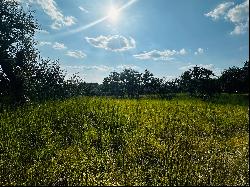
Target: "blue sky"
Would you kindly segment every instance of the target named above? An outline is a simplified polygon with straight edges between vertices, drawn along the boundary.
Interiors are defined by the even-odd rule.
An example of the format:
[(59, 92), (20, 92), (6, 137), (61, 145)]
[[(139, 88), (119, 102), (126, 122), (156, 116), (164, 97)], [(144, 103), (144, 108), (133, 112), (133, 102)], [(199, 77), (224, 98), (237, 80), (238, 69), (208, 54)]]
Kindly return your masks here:
[(67, 71), (67, 78), (74, 73), (79, 72), (79, 76), (87, 82), (96, 82), (101, 83), (104, 77), (108, 76), (111, 71), (121, 71), (125, 68), (132, 68), (142, 72), (146, 69), (150, 71), (157, 77), (171, 79), (180, 76), (182, 72), (196, 65), (202, 66), (212, 70), (218, 75), (223, 70), (232, 66), (243, 66), (243, 62), (249, 59), (249, 0), (226, 1), (218, 0), (144, 0), (27, 0), (18, 0), (26, 6), (30, 5), (32, 10), (35, 10), (35, 16), (41, 26), (42, 30), (36, 34), (36, 38), (39, 43), (38, 47), (43, 57), (48, 57), (51, 59), (59, 59), (61, 67)]

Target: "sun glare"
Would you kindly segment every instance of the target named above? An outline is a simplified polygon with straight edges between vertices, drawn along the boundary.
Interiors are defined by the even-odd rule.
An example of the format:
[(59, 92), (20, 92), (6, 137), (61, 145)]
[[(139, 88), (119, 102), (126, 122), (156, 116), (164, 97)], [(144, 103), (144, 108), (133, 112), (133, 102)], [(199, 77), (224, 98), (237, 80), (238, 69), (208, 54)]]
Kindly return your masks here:
[(114, 23), (118, 21), (120, 13), (120, 10), (117, 8), (113, 6), (111, 6), (108, 11), (108, 19), (112, 22)]

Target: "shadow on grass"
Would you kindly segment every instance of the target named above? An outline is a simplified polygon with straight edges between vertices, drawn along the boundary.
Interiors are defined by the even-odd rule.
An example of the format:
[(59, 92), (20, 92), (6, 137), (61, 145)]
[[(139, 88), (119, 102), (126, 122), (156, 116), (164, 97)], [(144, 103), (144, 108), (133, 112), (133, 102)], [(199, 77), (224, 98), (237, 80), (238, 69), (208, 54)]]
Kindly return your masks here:
[(226, 94), (224, 93), (211, 99), (210, 102), (217, 104), (228, 104), (232, 105), (247, 106), (245, 107), (249, 106), (249, 95), (247, 94)]

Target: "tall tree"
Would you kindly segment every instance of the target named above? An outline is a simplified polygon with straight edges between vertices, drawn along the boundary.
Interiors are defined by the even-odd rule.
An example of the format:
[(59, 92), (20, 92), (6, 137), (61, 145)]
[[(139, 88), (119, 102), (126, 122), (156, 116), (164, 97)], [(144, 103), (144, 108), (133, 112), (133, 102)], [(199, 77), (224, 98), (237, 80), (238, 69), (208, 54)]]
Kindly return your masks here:
[(142, 76), (142, 90), (143, 94), (149, 94), (153, 93), (154, 90), (153, 85), (153, 81), (154, 83), (153, 78), (154, 80), (153, 74), (146, 69), (144, 72), (144, 74)]
[(25, 101), (24, 90), (24, 81), (25, 77), (30, 69), (30, 63), (36, 59), (37, 55), (37, 51), (34, 46), (35, 43), (34, 38), (35, 31), (39, 28), (37, 21), (33, 18), (32, 11), (25, 12), (18, 2), (14, 1), (4, 0), (0, 0), (0, 63), (1, 69), (0, 78), (1, 82), (7, 89), (5, 89), (11, 97), (15, 103), (21, 103)]

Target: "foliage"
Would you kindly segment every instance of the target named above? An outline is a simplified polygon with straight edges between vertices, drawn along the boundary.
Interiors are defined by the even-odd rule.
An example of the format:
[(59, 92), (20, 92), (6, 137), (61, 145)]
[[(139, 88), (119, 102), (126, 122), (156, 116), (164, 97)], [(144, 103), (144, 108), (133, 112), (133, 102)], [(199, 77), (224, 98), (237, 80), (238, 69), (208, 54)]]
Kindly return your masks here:
[(163, 101), (164, 100), (141, 99), (143, 100), (96, 98), (84, 97), (60, 101), (47, 102), (41, 105), (33, 105), (10, 112), (0, 113), (0, 185), (130, 185), (172, 185), (199, 185), (209, 185), (214, 186), (221, 185), (249, 185), (249, 124), (248, 107), (244, 106), (214, 104), (200, 101), (196, 99)]
[(49, 59), (44, 59), (39, 56), (39, 52), (36, 48), (36, 42), (34, 39), (34, 34), (39, 28), (37, 21), (33, 18), (33, 12), (30, 10), (25, 11), (19, 3), (15, 1), (1, 0), (0, 3), (0, 76), (0, 109), (5, 105), (9, 106), (12, 105), (18, 105), (26, 103), (28, 101), (42, 101), (56, 99), (60, 99), (83, 94), (83, 90), (79, 84), (80, 80), (78, 77), (74, 76), (68, 81), (65, 80), (65, 72), (60, 68), (59, 61), (53, 61)]
[(109, 77), (104, 78), (103, 83), (103, 91), (104, 91), (106, 95), (110, 95), (119, 96), (123, 95), (122, 90), (120, 78), (120, 74), (116, 72), (111, 72), (109, 76)]
[(152, 73), (151, 73), (147, 70), (145, 70), (144, 74), (138, 72), (138, 71), (131, 69), (124, 69), (121, 73), (115, 72), (110, 72), (112, 73), (108, 77), (104, 78), (102, 86), (103, 92), (107, 95), (122, 96), (122, 97), (126, 96), (130, 98), (137, 98), (140, 96), (138, 95), (147, 94), (155, 94), (161, 92), (163, 80), (158, 78), (155, 78)]
[(218, 86), (216, 84), (216, 80), (212, 78), (215, 76), (212, 71), (202, 67), (200, 67), (196, 66), (192, 68), (194, 69), (190, 69), (182, 74), (180, 78), (180, 87), (185, 91), (186, 91), (192, 95), (190, 96), (196, 96), (201, 97), (203, 98), (210, 97), (216, 93), (217, 91)]
[(120, 81), (121, 79), (123, 93), (129, 97), (138, 97), (140, 92), (141, 82), (141, 74), (138, 72), (134, 70), (130, 69), (124, 69), (122, 73), (120, 75)]
[(0, 97), (9, 95), (11, 101), (15, 103), (23, 103), (26, 99), (24, 93), (24, 83), (27, 78), (27, 74), (29, 74), (30, 67), (30, 63), (33, 62), (37, 55), (37, 51), (34, 47), (35, 43), (34, 38), (35, 31), (38, 29), (38, 25), (36, 21), (33, 16), (31, 11), (25, 12), (21, 6), (15, 1), (1, 0), (0, 3), (0, 64), (1, 68), (0, 72), (0, 83), (1, 81)]
[(248, 93), (249, 79), (249, 62), (247, 61), (242, 68), (231, 67), (223, 72), (221, 76), (217, 77), (214, 75), (213, 71), (205, 68), (196, 66), (186, 71), (178, 78), (168, 81), (154, 77), (152, 73), (147, 70), (146, 69), (144, 73), (140, 73), (134, 70), (130, 69), (126, 69), (120, 73), (116, 72), (112, 72), (108, 77), (104, 78), (103, 84), (101, 85), (103, 94), (106, 95), (120, 96), (137, 97), (137, 99), (139, 95), (157, 95), (160, 97), (171, 98), (177, 93), (186, 92), (193, 96), (205, 99), (210, 99), (214, 96), (222, 92), (227, 93), (232, 93), (236, 92), (241, 93)]
[(54, 62), (48, 59), (46, 60), (41, 58), (36, 62), (34, 62), (32, 69), (32, 73), (29, 78), (26, 82), (26, 93), (32, 101), (43, 101), (51, 99), (56, 99), (65, 98), (64, 80), (65, 76), (63, 71), (60, 68), (58, 61), (54, 61)]
[(248, 93), (249, 91), (249, 61), (247, 61), (243, 64), (245, 65), (241, 68), (237, 67), (230, 67), (230, 68), (223, 71), (221, 76), (220, 76), (219, 80), (221, 84), (221, 87), (224, 92), (231, 93)]

